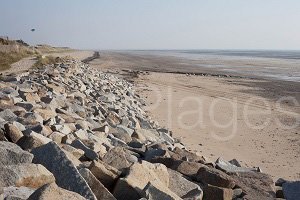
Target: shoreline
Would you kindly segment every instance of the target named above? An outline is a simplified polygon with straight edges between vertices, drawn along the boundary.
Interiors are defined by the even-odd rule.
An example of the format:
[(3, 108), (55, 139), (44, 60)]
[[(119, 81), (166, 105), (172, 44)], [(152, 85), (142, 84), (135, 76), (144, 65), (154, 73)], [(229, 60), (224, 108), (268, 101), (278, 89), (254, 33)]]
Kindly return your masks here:
[[(140, 58), (139, 60), (128, 58), (124, 55), (120, 56), (113, 53), (104, 54), (100, 52), (102, 59), (90, 61), (90, 65), (96, 68), (113, 73), (126, 78), (134, 82), (139, 93), (145, 100), (147, 105), (151, 105), (158, 104), (157, 108), (148, 110), (149, 114), (162, 125), (173, 130), (175, 137), (181, 138), (184, 143), (190, 149), (201, 153), (213, 162), (220, 156), (228, 160), (235, 158), (250, 167), (261, 167), (263, 171), (270, 173), (274, 178), (299, 179), (300, 173), (297, 171), (300, 167), (299, 151), (296, 144), (300, 144), (299, 135), (300, 131), (299, 127), (291, 130), (286, 130), (279, 127), (275, 124), (276, 120), (280, 120), (286, 123), (292, 123), (294, 119), (287, 115), (286, 112), (294, 112), (299, 118), (300, 107), (295, 105), (291, 102), (286, 102), (280, 105), (283, 108), (276, 108), (276, 101), (284, 95), (289, 96), (293, 96), (298, 102), (300, 99), (298, 92), (300, 87), (300, 83), (287, 81), (269, 80), (236, 76), (219, 75), (216, 71), (192, 72), (193, 68), (189, 68), (184, 71), (179, 67), (170, 68), (172, 61), (169, 63), (165, 60), (161, 63), (166, 63), (167, 67), (163, 68), (155, 65), (159, 62), (155, 58), (153, 62), (146, 56), (146, 61)], [(219, 128), (212, 123), (211, 120), (206, 120), (204, 124), (207, 127), (201, 128), (200, 126), (187, 130), (178, 125), (178, 121), (177, 116), (182, 116), (186, 112), (192, 112), (198, 107), (191, 102), (184, 102), (187, 97), (200, 99), (204, 105), (201, 114), (203, 114), (203, 119), (210, 119), (209, 112), (209, 107), (217, 101), (214, 117), (219, 121), (227, 122), (231, 112), (228, 107), (236, 97), (237, 101), (237, 132), (236, 136), (228, 141), (218, 141), (209, 134), (211, 130), (226, 135), (230, 135), (231, 131), (224, 128)], [(271, 125), (261, 130), (257, 130), (247, 127), (245, 121), (243, 112), (249, 99), (253, 99), (258, 102), (252, 102), (247, 106), (251, 112), (258, 113), (269, 110), (264, 109), (266, 102), (271, 110), (269, 115), (262, 114), (255, 117), (250, 116), (253, 123), (263, 123), (268, 116), (272, 120)], [(188, 123), (192, 123), (196, 115), (186, 116), (182, 124)], [(159, 100), (154, 96), (158, 92), (161, 96)], [(170, 105), (170, 95), (173, 99)], [(192, 74), (202, 74), (200, 75), (190, 75)], [(170, 121), (172, 125), (170, 128)]]

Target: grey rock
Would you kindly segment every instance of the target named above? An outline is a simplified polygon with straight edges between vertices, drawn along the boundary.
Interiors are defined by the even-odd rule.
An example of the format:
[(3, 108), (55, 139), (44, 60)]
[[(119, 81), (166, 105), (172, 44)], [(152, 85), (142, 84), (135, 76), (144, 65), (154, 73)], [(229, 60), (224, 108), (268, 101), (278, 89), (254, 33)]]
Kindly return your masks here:
[(113, 188), (113, 187), (120, 176), (121, 174), (121, 172), (115, 168), (99, 160), (100, 161), (93, 161), (90, 166), (89, 168), (90, 170), (93, 174), (107, 189), (112, 190)]
[(188, 199), (201, 200), (203, 197), (203, 192), (200, 187), (196, 184), (187, 179), (181, 174), (180, 173), (170, 169), (168, 169), (169, 177), (170, 177), (169, 182), (169, 189), (175, 193), (175, 194), (184, 199)]
[(18, 106), (23, 108), (27, 111), (29, 112), (32, 111), (33, 107), (34, 107), (32, 103), (22, 102), (20, 102), (16, 104)]
[(121, 147), (115, 147), (111, 149), (105, 154), (105, 155), (102, 160), (109, 165), (112, 166), (117, 169), (122, 171), (123, 170), (131, 166), (133, 164), (132, 160), (133, 161), (131, 157), (133, 156), (123, 150), (125, 149)]
[(33, 188), (37, 188), (48, 183), (51, 183), (55, 181), (54, 177), (44, 166), (35, 164), (31, 164), (25, 163), (27, 164), (16, 165), (0, 166), (0, 176), (1, 178), (0, 183), (0, 187), (4, 187), (15, 186), (19, 187), (21, 186)]
[(257, 171), (257, 169), (255, 168), (250, 168), (238, 167), (234, 165), (229, 162), (228, 162), (221, 158), (218, 158), (216, 162), (216, 168), (217, 168), (225, 172), (226, 173), (243, 172)]
[(5, 131), (5, 137), (10, 141), (14, 143), (16, 143), (23, 135), (23, 134), (19, 128), (14, 125), (10, 123), (8, 123), (4, 125)]
[(31, 163), (33, 158), (33, 155), (27, 152), (22, 150), (20, 147), (15, 144), (9, 142), (1, 141), (0, 142), (0, 166), (7, 165), (16, 165), (22, 163)]
[(70, 145), (66, 144), (64, 144), (63, 146), (62, 144), (62, 149), (66, 150), (67, 151), (72, 154), (78, 159), (82, 157), (84, 155), (84, 151), (80, 149), (75, 148)]
[(116, 200), (116, 199), (104, 186), (91, 172), (89, 169), (83, 168), (79, 170), (79, 171), (81, 175), (87, 182), (91, 188), (97, 198), (97, 199), (110, 200)]
[(213, 168), (205, 167), (201, 167), (197, 173), (196, 179), (201, 182), (208, 183), (208, 184), (220, 187), (227, 188), (233, 188), (235, 185), (235, 183), (233, 179), (229, 176), (223, 172), (219, 170)]
[(34, 192), (28, 199), (29, 200), (51, 200), (55, 199), (70, 200), (85, 200), (87, 199), (77, 193), (69, 191), (70, 190), (63, 189), (59, 187), (54, 183), (50, 184), (47, 184), (43, 186)]
[(0, 117), (6, 121), (15, 121), (17, 119), (17, 115), (14, 114), (11, 110), (7, 109), (4, 110), (0, 112)]
[(150, 182), (149, 182), (144, 189), (145, 197), (149, 200), (155, 200), (159, 199), (170, 200), (180, 200), (181, 198), (167, 188), (158, 187), (154, 184)]
[(75, 147), (75, 148), (83, 150), (85, 153), (84, 155), (88, 158), (92, 160), (97, 160), (99, 159), (99, 155), (93, 150), (87, 147), (83, 142), (78, 139), (74, 140), (71, 144), (71, 146)]
[(283, 183), (282, 188), (284, 196), (285, 199), (288, 200), (294, 200), (299, 199), (300, 195), (300, 181), (296, 181), (294, 182), (289, 182)]
[(143, 190), (148, 183), (149, 182), (155, 183), (159, 188), (165, 188), (167, 189), (169, 185), (169, 174), (166, 167), (164, 165), (160, 164), (153, 164), (146, 161), (142, 161), (141, 163), (134, 163), (130, 168), (125, 178), (119, 179), (115, 187), (113, 192), (114, 196), (118, 199), (123, 197), (127, 194), (128, 195), (124, 198), (127, 199), (139, 197), (138, 198), (145, 196)]
[(14, 199), (23, 200), (27, 200), (31, 194), (36, 190), (31, 188), (25, 187), (17, 187), (12, 186), (4, 188), (4, 195), (3, 195), (5, 200), (10, 200)]
[(24, 116), (24, 117), (21, 122), (22, 124), (33, 125), (39, 124), (43, 124), (43, 119), (39, 114), (30, 112), (28, 114), (27, 112)]
[(242, 189), (245, 194), (247, 194), (242, 198), (249, 199), (274, 199), (276, 196), (273, 179), (268, 175), (263, 173), (250, 171), (252, 172), (239, 172), (231, 174), (230, 175), (234, 180), (237, 186)]
[(51, 172), (52, 172), (56, 179), (56, 182), (58, 186), (71, 191), (76, 192), (86, 198), (91, 199), (96, 199), (96, 198), (88, 185), (76, 168), (74, 164), (70, 161), (66, 155), (55, 142), (51, 142), (47, 144), (37, 148), (33, 149), (32, 152), (34, 155), (33, 163), (38, 163), (43, 165)]

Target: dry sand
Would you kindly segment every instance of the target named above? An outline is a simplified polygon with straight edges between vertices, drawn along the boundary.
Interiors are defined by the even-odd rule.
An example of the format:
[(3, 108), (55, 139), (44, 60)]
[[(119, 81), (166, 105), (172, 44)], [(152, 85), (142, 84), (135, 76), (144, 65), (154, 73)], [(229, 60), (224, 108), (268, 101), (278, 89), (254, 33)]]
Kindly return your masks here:
[(300, 102), (300, 83), (294, 82), (233, 77), (203, 76), (190, 76), (169, 72), (179, 72), (221, 74), (217, 70), (202, 69), (198, 67), (176, 64), (174, 60), (167, 58), (161, 58), (134, 56), (122, 53), (102, 52), (100, 58), (91, 62), (93, 66), (106, 70), (121, 72), (125, 69), (142, 70), (152, 71), (147, 75), (143, 75), (134, 81), (139, 88), (138, 92), (145, 98), (148, 105), (148, 112), (162, 125), (173, 130), (174, 136), (182, 139), (189, 149), (200, 152), (210, 160), (214, 161), (220, 156), (228, 160), (235, 158), (247, 167), (258, 166), (264, 171), (270, 174), (275, 178), (300, 179), (300, 138), (299, 117), (300, 109), (299, 105), (294, 105), (292, 101), (283, 99), (277, 106), (276, 101), (283, 96), (289, 96)]

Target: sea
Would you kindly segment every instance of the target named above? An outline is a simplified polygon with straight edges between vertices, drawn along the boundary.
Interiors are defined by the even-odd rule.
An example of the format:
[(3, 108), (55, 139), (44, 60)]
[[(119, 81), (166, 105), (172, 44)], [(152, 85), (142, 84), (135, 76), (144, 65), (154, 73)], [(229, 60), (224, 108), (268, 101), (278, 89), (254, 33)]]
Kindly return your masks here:
[(280, 80), (293, 81), (300, 82), (300, 50), (288, 50), (250, 50), (136, 50), (132, 51), (128, 51), (134, 54), (158, 56), (163, 56), (177, 58), (182, 65), (193, 63), (192, 64), (200, 67), (216, 69), (230, 74), (232, 72), (247, 76), (256, 76)]

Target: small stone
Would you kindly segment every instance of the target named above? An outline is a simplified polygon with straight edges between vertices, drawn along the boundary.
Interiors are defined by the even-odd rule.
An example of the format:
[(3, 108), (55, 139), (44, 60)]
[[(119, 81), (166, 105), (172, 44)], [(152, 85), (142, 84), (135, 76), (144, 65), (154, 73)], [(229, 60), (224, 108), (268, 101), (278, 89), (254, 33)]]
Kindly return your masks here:
[(72, 154), (78, 159), (79, 159), (84, 155), (84, 151), (80, 149), (75, 148), (70, 145), (66, 144), (65, 144), (61, 146), (63, 147), (62, 148)]
[(52, 118), (55, 118), (57, 115), (58, 114), (54, 111), (46, 109), (42, 109), (38, 108), (34, 110), (34, 112), (40, 115), (44, 120), (48, 120)]
[(6, 121), (15, 121), (17, 119), (17, 115), (14, 114), (11, 110), (7, 109), (4, 110), (0, 112), (0, 117)]
[(29, 113), (25, 113), (25, 114), (21, 122), (23, 124), (32, 125), (43, 124), (43, 119), (39, 114), (30, 112)]
[(58, 144), (61, 144), (62, 142), (62, 140), (65, 135), (59, 132), (53, 132), (52, 134), (48, 136), (50, 139)]
[(28, 112), (31, 112), (33, 108), (34, 107), (32, 103), (20, 102), (15, 105), (23, 108)]
[(53, 132), (50, 127), (42, 125), (43, 124), (40, 124), (36, 125), (30, 128), (31, 130), (42, 135), (47, 137)]
[(5, 137), (10, 141), (14, 143), (16, 143), (23, 135), (23, 134), (19, 128), (14, 125), (10, 123), (8, 123), (4, 125), (5, 131)]
[(75, 147), (75, 148), (83, 150), (85, 153), (84, 155), (88, 158), (92, 160), (98, 160), (99, 158), (98, 153), (93, 150), (87, 147), (83, 142), (78, 139), (74, 140), (71, 144), (71, 146)]

